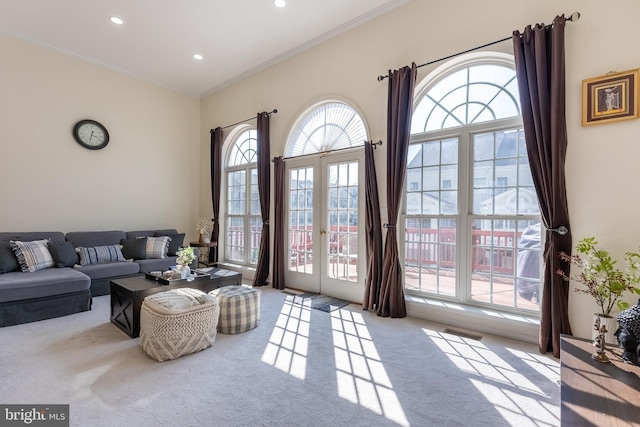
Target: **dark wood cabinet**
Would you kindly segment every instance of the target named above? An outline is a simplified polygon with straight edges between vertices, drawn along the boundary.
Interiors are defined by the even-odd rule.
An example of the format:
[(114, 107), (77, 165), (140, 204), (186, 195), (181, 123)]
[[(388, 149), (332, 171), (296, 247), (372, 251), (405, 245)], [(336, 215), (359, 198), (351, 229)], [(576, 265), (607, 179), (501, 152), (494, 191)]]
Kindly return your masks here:
[(207, 293), (222, 286), (240, 285), (242, 280), (241, 273), (218, 268), (214, 268), (207, 272), (210, 276), (196, 279), (190, 282), (184, 279), (170, 285), (163, 285), (141, 276), (112, 280), (110, 284), (111, 296), (111, 322), (117, 326), (129, 336), (135, 338), (139, 336), (140, 326), (140, 308), (145, 297), (157, 293), (179, 288), (191, 288), (200, 290)]
[(561, 338), (561, 426), (568, 427), (605, 426), (609, 427), (624, 426), (640, 426), (640, 367), (625, 363), (621, 357), (622, 349), (607, 346), (606, 354), (612, 363), (603, 363), (591, 358), (596, 349), (591, 341), (564, 335)]

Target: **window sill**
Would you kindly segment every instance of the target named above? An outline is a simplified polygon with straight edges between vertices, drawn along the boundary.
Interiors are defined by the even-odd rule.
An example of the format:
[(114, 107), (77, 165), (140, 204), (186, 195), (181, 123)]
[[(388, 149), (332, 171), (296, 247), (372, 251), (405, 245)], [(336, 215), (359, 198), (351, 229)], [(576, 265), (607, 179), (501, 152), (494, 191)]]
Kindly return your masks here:
[(409, 294), (405, 296), (408, 316), (436, 322), (469, 331), (485, 333), (534, 344), (538, 344), (540, 323), (538, 318), (517, 314), (500, 312), (485, 308), (475, 307), (452, 302), (441, 301)]
[(253, 281), (255, 274), (255, 268), (253, 268), (237, 264), (221, 262), (218, 262), (217, 265), (218, 268), (234, 271), (241, 273), (244, 280)]

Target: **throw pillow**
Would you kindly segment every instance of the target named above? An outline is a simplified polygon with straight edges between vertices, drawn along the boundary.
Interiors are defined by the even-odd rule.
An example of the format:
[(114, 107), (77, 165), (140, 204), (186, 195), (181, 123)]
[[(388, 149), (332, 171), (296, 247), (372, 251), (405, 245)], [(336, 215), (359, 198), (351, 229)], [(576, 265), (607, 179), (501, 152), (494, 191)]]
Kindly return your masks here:
[(82, 247), (75, 248), (80, 257), (80, 265), (83, 266), (95, 264), (118, 262), (127, 262), (122, 253), (120, 245), (104, 245), (106, 246)]
[(125, 259), (146, 259), (146, 250), (147, 240), (146, 236), (141, 238), (131, 239), (125, 239), (121, 240), (122, 249), (122, 253)]
[(0, 241), (0, 274), (2, 274), (16, 271), (20, 271), (20, 266), (16, 257), (10, 245), (10, 241)]
[[(184, 241), (185, 233), (180, 233), (178, 234), (170, 234), (166, 235), (171, 239), (168, 250), (168, 256), (175, 256), (178, 249), (183, 245)], [(159, 237), (165, 236), (165, 234), (156, 233), (154, 236)]]
[(168, 249), (171, 239), (170, 237), (166, 236), (159, 237), (148, 237), (146, 247), (146, 259), (159, 259), (167, 257)]
[(55, 241), (57, 242), (49, 241), (48, 246), (49, 250), (54, 260), (55, 265), (59, 268), (68, 267), (72, 267), (79, 263), (79, 259), (78, 255), (75, 250), (73, 243), (69, 241)]
[(48, 248), (49, 239), (44, 239), (42, 240), (38, 240), (26, 242), (18, 241), (10, 241), (11, 247), (18, 261), (22, 272), (33, 272), (54, 266), (54, 260)]

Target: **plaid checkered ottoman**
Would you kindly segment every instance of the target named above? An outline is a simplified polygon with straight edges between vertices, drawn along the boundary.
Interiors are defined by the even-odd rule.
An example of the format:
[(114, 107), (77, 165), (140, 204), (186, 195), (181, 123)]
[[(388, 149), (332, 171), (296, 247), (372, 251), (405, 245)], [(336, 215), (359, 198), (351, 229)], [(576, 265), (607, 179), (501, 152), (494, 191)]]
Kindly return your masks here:
[(218, 332), (229, 334), (237, 334), (254, 328), (258, 326), (260, 321), (260, 290), (243, 286), (234, 285), (222, 287), (212, 291), (208, 294), (216, 297), (220, 308), (220, 316), (218, 326)]
[(141, 306), (140, 321), (140, 335), (142, 348), (151, 357), (161, 362), (203, 350), (211, 346), (215, 340), (219, 315), (219, 306), (215, 298), (199, 290), (187, 288), (179, 288), (151, 295), (145, 298)]

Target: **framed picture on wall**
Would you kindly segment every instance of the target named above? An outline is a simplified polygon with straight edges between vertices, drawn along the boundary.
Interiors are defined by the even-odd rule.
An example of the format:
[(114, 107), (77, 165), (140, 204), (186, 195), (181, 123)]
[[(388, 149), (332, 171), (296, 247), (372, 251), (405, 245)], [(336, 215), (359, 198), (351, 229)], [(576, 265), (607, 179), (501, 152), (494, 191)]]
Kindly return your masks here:
[(638, 103), (638, 69), (621, 72), (610, 72), (603, 76), (583, 80), (583, 113), (582, 126), (639, 118)]

